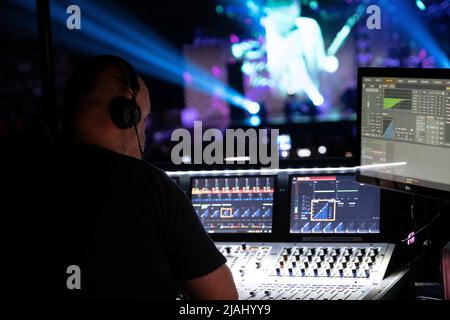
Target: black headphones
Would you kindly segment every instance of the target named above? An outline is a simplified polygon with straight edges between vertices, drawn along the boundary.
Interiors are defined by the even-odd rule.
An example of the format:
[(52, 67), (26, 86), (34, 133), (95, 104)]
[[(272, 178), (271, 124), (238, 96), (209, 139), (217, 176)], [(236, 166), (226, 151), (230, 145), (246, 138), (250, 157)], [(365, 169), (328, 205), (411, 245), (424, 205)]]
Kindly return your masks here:
[(137, 128), (137, 124), (141, 121), (142, 115), (141, 109), (136, 100), (137, 94), (139, 93), (140, 87), (137, 73), (131, 64), (123, 58), (112, 55), (107, 55), (103, 58), (109, 59), (124, 69), (126, 76), (117, 78), (127, 87), (131, 89), (132, 98), (129, 98), (122, 96), (115, 97), (110, 103), (109, 110), (110, 117), (113, 123), (120, 129), (129, 129), (134, 128), (142, 160), (145, 161), (142, 147)]
[(136, 100), (137, 95), (140, 89), (138, 78), (138, 76), (132, 65), (124, 59), (113, 55), (107, 56), (113, 61), (117, 61), (117, 64), (123, 68), (126, 74), (125, 78), (118, 78), (123, 82), (126, 87), (131, 89), (132, 93), (132, 97), (130, 98), (120, 96), (113, 99), (110, 104), (109, 111), (111, 119), (116, 126), (121, 129), (129, 129), (135, 127), (140, 121), (142, 117), (141, 109)]

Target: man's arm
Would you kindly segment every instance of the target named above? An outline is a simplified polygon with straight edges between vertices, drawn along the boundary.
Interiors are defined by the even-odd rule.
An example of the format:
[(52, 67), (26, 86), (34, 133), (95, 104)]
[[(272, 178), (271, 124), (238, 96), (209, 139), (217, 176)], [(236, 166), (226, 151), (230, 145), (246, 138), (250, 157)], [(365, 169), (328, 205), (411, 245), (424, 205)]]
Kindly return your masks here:
[(166, 199), (165, 206), (166, 214), (163, 215), (163, 228), (164, 232), (163, 247), (175, 278), (191, 299), (221, 299), (225, 300), (238, 298), (232, 274), (226, 264), (226, 259), (220, 252), (204, 228), (195, 211), (190, 201), (184, 193), (169, 177), (165, 176), (165, 183), (160, 186), (163, 193), (160, 198)]
[(201, 277), (190, 280), (183, 281), (182, 286), (185, 292), (188, 294), (189, 298), (199, 300), (238, 300), (238, 295), (231, 272), (225, 264), (215, 270)]

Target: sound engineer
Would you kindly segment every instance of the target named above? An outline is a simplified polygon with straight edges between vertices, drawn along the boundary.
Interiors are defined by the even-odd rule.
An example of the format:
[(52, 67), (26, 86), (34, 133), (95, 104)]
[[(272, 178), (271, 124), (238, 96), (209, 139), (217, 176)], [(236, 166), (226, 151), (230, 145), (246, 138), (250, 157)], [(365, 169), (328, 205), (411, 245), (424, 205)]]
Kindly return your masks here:
[(145, 84), (128, 62), (116, 56), (105, 55), (92, 58), (83, 64), (70, 78), (65, 91), (62, 128), (63, 138), (50, 158), (48, 167), (55, 187), (52, 191), (58, 203), (52, 211), (59, 226), (58, 242), (64, 243), (64, 250), (60, 250), (62, 267), (76, 263), (81, 269), (81, 290), (67, 290), (66, 295), (84, 298), (162, 298), (175, 299), (180, 288), (192, 299), (237, 299), (236, 289), (225, 259), (215, 246), (198, 219), (188, 198), (167, 175), (155, 167), (142, 161), (142, 151), (141, 146), (144, 142), (144, 119), (150, 112), (149, 94)]

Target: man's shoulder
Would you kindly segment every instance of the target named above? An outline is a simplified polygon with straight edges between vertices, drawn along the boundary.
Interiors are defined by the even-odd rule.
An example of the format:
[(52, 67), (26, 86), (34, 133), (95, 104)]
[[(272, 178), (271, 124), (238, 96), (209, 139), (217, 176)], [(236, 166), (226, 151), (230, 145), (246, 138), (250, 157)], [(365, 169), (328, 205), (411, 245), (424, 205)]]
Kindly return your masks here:
[(166, 172), (154, 165), (150, 163), (142, 161), (138, 161), (139, 163), (138, 165), (146, 172), (154, 178), (160, 181), (169, 182), (170, 182), (170, 184), (174, 183), (172, 179), (168, 176)]
[(309, 32), (310, 31), (316, 31), (320, 30), (320, 27), (316, 20), (306, 17), (298, 17), (296, 20), (296, 24), (298, 28), (304, 29), (307, 28)]

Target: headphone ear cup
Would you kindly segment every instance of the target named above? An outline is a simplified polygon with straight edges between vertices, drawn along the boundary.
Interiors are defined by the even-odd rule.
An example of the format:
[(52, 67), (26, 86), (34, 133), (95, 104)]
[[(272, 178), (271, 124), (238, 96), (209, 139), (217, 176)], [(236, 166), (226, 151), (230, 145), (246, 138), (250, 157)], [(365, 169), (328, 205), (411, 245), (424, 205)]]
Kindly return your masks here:
[(139, 105), (134, 101), (133, 100), (134, 108), (134, 109), (132, 113), (133, 117), (132, 116), (133, 125), (131, 126), (135, 126), (140, 122), (142, 115), (141, 109)]
[(139, 123), (141, 119), (141, 109), (137, 104), (134, 99), (129, 99), (125, 97), (117, 97), (111, 102), (110, 109), (110, 115), (111, 119), (116, 126), (122, 129), (127, 129), (131, 128)]

